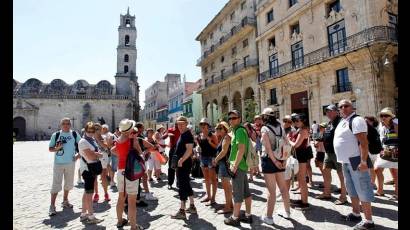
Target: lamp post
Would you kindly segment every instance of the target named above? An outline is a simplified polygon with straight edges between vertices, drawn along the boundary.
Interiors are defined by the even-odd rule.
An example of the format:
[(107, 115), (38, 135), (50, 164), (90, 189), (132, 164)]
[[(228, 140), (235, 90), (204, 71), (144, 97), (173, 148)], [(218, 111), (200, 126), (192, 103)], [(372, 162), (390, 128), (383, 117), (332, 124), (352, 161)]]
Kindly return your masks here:
[(75, 128), (75, 121), (76, 119), (73, 115), (72, 120), (72, 127), (74, 131)]

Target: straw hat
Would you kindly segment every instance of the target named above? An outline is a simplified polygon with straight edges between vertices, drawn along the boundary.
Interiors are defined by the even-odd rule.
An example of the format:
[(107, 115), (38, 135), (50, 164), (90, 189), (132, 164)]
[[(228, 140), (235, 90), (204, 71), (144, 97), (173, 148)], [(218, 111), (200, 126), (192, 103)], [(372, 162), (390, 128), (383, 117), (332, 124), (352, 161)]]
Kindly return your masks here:
[(380, 113), (380, 115), (383, 114), (387, 115), (393, 118), (395, 117), (395, 115), (392, 110), (391, 108), (387, 107), (383, 109), (382, 109)]
[(129, 131), (133, 128), (134, 128), (136, 124), (135, 121), (127, 119), (124, 119), (120, 121), (119, 126), (119, 131), (121, 132), (125, 132)]

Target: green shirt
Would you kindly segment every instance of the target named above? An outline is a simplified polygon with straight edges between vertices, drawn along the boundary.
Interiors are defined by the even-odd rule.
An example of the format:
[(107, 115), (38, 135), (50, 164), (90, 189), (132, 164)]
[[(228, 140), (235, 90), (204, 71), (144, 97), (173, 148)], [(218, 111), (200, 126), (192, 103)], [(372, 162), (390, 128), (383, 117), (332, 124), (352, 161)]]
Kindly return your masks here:
[(238, 149), (238, 144), (245, 144), (245, 151), (238, 167), (238, 168), (245, 172), (249, 169), (248, 168), (246, 161), (246, 152), (248, 148), (249, 140), (248, 141), (249, 138), (246, 129), (242, 126), (240, 125), (234, 128), (233, 127), (233, 131), (231, 143), (231, 150), (229, 160), (232, 165), (234, 165), (237, 157)]

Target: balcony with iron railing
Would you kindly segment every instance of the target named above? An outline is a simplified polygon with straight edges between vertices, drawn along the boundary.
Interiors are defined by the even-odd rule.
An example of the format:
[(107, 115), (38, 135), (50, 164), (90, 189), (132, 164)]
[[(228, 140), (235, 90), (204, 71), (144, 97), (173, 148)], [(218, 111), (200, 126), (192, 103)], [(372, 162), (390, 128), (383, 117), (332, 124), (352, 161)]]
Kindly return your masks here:
[(332, 90), (333, 94), (341, 93), (346, 92), (351, 92), (352, 90), (352, 84), (351, 82), (347, 82), (343, 84), (334, 85), (332, 86)]
[(252, 26), (256, 27), (256, 20), (257, 19), (246, 16), (241, 21), (241, 22), (231, 28), (230, 32), (226, 34), (219, 39), (219, 41), (214, 44), (211, 45), (210, 48), (204, 51), (202, 56), (197, 60), (197, 66), (199, 66), (202, 62), (204, 60), (210, 56), (213, 53), (220, 47), (237, 34), (244, 28), (247, 26)]
[(230, 78), (243, 70), (253, 67), (257, 67), (259, 63), (258, 64), (258, 59), (250, 59), (250, 60), (245, 63), (245, 62), (242, 63), (236, 66), (236, 68), (231, 68), (225, 69), (223, 75), (219, 75), (216, 77), (212, 79), (209, 79), (205, 80), (205, 87), (209, 87), (210, 86), (221, 82)]
[(327, 46), (323, 47), (319, 49), (309, 53), (303, 56), (303, 60), (297, 61), (299, 62), (295, 64), (293, 60), (280, 65), (272, 71), (269, 69), (259, 74), (258, 80), (259, 84), (272, 79), (278, 78), (290, 73), (310, 66), (315, 65), (341, 55), (357, 50), (361, 48), (377, 42), (389, 42), (397, 45), (397, 36), (395, 28), (390, 27), (386, 26), (377, 26), (375, 27), (369, 28), (348, 37), (336, 43), (333, 43), (331, 47)]

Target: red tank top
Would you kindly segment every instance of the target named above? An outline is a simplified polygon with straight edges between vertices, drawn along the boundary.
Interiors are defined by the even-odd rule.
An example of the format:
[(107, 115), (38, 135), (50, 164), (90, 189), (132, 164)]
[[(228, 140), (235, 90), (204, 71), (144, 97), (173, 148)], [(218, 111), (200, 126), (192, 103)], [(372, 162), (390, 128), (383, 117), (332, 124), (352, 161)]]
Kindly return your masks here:
[(130, 140), (128, 140), (122, 143), (120, 143), (116, 142), (115, 144), (117, 152), (118, 162), (118, 170), (125, 169), (127, 155), (129, 151), (130, 147)]
[[(298, 136), (299, 136), (299, 130), (298, 132), (294, 132), (290, 133), (290, 140), (294, 142), (296, 141)], [(304, 139), (301, 145), (298, 145), (300, 146), (296, 148), (296, 150), (308, 148), (307, 147), (308, 138), (307, 138), (305, 139)]]

